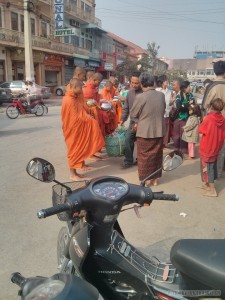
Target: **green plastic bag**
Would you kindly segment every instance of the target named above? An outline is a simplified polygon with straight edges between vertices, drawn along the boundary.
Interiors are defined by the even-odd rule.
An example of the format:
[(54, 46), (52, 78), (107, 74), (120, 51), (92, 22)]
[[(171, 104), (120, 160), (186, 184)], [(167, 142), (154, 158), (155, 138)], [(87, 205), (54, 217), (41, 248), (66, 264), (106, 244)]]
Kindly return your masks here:
[(112, 134), (106, 136), (106, 149), (108, 156), (114, 157), (124, 155), (125, 149), (126, 130), (125, 129), (123, 126), (119, 126)]

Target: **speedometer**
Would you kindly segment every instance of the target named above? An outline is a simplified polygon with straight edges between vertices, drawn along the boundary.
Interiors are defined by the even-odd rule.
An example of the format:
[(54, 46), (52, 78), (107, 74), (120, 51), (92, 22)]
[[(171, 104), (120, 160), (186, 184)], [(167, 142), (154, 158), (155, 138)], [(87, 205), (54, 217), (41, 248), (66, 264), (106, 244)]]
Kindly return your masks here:
[(112, 199), (112, 200), (121, 198), (124, 194), (125, 195), (128, 189), (128, 187), (126, 183), (121, 182), (117, 182), (107, 181), (109, 182), (105, 182), (97, 183), (93, 188), (93, 192), (97, 195), (105, 198), (106, 199)]

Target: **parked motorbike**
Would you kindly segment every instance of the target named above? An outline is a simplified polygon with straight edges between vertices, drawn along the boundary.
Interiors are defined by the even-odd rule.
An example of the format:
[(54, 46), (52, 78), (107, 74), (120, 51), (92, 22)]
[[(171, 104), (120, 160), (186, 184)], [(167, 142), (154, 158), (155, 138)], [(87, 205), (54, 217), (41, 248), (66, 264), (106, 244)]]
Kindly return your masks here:
[(103, 300), (97, 289), (87, 282), (75, 276), (67, 274), (56, 274), (48, 278), (39, 276), (27, 278), (23, 277), (20, 273), (17, 272), (12, 274), (11, 281), (16, 284), (20, 287), (19, 295), (22, 300), (43, 300), (41, 299), (50, 300), (72, 300), (76, 299), (95, 300)]
[(42, 116), (45, 112), (47, 115), (48, 111), (48, 107), (43, 103), (43, 99), (41, 98), (33, 101), (31, 100), (29, 106), (26, 99), (27, 95), (26, 93), (21, 93), (14, 99), (12, 103), (10, 103), (6, 109), (6, 115), (11, 119), (15, 119), (21, 114), (34, 114), (37, 116)]
[[(134, 208), (137, 213), (140, 206), (148, 206), (155, 200), (168, 200), (177, 201), (179, 196), (166, 194), (159, 192), (154, 193), (151, 189), (144, 186), (149, 177), (142, 181), (140, 186), (128, 183), (121, 178), (110, 176), (96, 178), (88, 182), (62, 183), (56, 180), (54, 167), (47, 161), (40, 158), (34, 158), (27, 165), (27, 173), (37, 179), (44, 182), (53, 182), (57, 183), (53, 188), (53, 207), (40, 210), (37, 215), (41, 219), (57, 214), (58, 218), (67, 223), (67, 227), (63, 227), (59, 234), (57, 251), (60, 274), (73, 274), (86, 280), (97, 288), (104, 299), (162, 299), (166, 300), (179, 299), (202, 299), (215, 298), (223, 299), (225, 295), (225, 261), (224, 257), (225, 240), (179, 240), (173, 246), (170, 254), (171, 262), (160, 261), (155, 253), (148, 257), (129, 243), (125, 238), (117, 220), (125, 205), (135, 204)], [(179, 166), (184, 161), (181, 153), (173, 151), (164, 158), (163, 169), (168, 172)]]

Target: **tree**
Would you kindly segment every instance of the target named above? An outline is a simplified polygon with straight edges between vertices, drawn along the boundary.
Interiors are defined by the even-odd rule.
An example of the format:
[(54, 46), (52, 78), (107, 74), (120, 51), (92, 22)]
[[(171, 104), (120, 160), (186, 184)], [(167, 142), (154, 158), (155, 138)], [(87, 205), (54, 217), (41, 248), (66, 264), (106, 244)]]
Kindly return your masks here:
[(123, 81), (125, 77), (129, 79), (132, 74), (132, 73), (137, 71), (137, 63), (133, 61), (129, 58), (129, 55), (127, 55), (123, 63), (117, 65), (116, 69), (115, 76), (118, 77), (119, 81)]
[(143, 57), (139, 60), (138, 60), (136, 64), (137, 64), (137, 67), (138, 71), (143, 72), (150, 71), (151, 67), (150, 61), (148, 56), (145, 56)]
[(160, 48), (161, 47), (154, 42), (152, 42), (147, 44), (147, 51), (149, 54), (149, 56), (152, 72), (154, 76), (156, 72), (156, 62), (158, 54)]
[(181, 78), (185, 80), (187, 79), (187, 71), (181, 70), (177, 70), (173, 69), (171, 70), (167, 70), (166, 74), (169, 82), (172, 82), (174, 79)]

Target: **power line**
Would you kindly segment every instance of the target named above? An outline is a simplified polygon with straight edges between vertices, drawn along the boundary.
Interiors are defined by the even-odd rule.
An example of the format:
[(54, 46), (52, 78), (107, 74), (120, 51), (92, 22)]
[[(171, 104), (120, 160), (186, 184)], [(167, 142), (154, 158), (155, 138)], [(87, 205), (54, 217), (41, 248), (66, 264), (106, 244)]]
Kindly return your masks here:
[[(225, 25), (225, 23), (213, 21), (205, 20), (200, 20), (196, 19), (183, 15), (175, 13), (172, 13), (168, 11), (164, 11), (152, 8), (151, 6), (151, 8), (141, 5), (136, 6), (138, 5), (134, 6), (138, 8), (142, 7), (142, 8), (160, 13), (165, 14), (168, 16), (169, 15), (177, 17), (181, 17), (188, 20), (202, 23), (203, 23), (220, 24)], [(130, 8), (130, 3), (126, 1), (119, 0), (120, 3), (124, 3), (129, 5)], [(127, 13), (130, 11), (125, 11), (123, 12)]]

